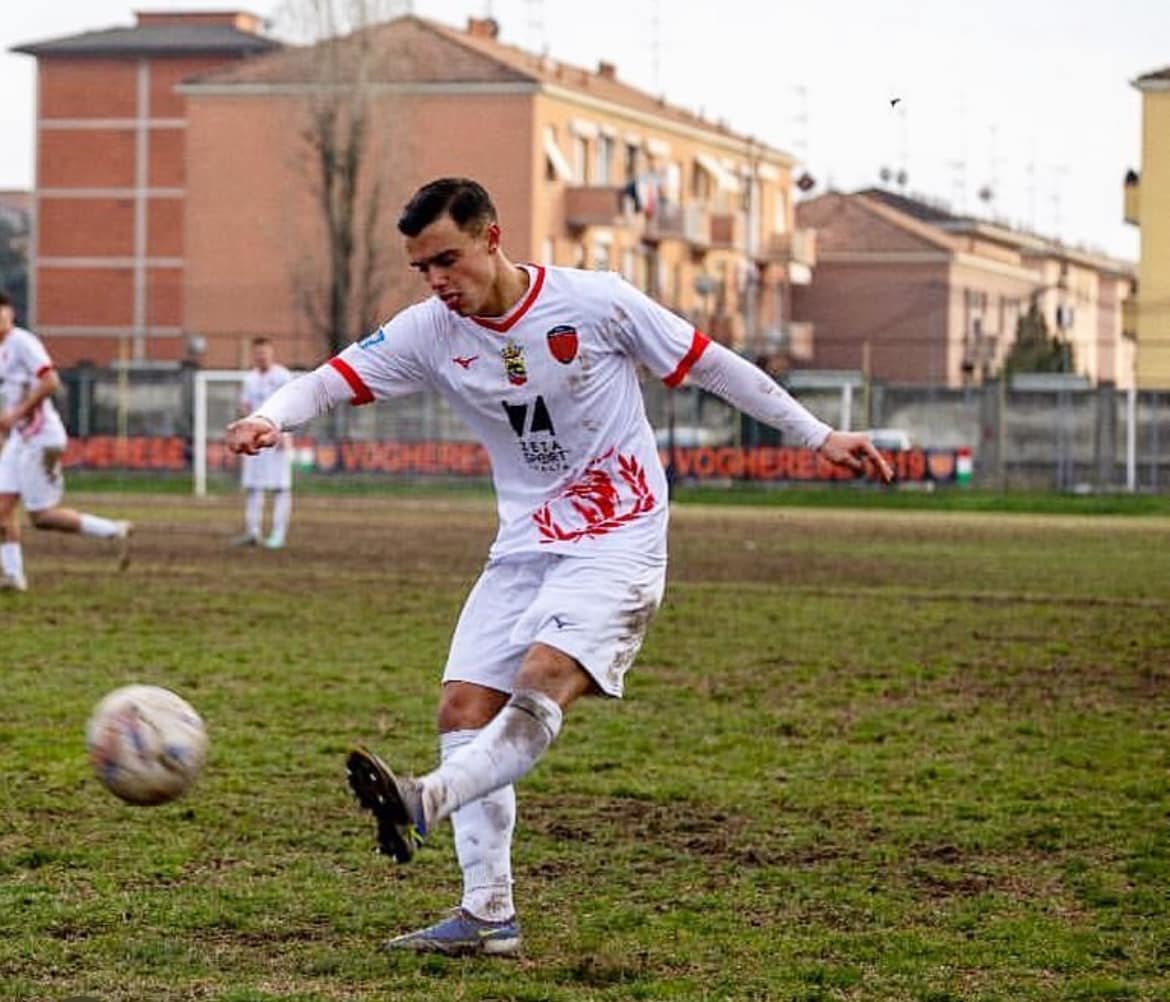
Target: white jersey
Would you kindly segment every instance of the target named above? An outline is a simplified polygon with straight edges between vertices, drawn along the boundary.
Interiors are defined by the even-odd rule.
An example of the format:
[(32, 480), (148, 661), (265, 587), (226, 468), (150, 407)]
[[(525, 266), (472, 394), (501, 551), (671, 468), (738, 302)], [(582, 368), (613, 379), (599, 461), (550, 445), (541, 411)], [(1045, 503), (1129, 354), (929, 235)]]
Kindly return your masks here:
[(528, 265), (529, 289), (508, 314), (499, 318), (461, 317), (435, 297), (407, 309), (359, 343), (350, 346), (329, 362), (349, 383), (355, 405), (429, 389), (442, 393), (489, 453), (499, 512), (499, 531), (490, 553), (494, 557), (526, 551), (582, 553), (612, 548), (657, 559), (666, 555), (667, 485), (651, 428), (646, 417), (636, 366), (641, 364), (672, 387), (679, 384), (710, 342), (694, 326), (654, 302), (615, 274)]
[[(6, 411), (14, 408), (26, 398), (43, 374), (55, 367), (40, 338), (24, 328), (13, 327), (0, 344), (0, 391), (3, 395), (3, 405)], [(24, 441), (37, 444), (63, 447), (66, 440), (66, 430), (51, 398), (45, 398), (32, 413), (14, 429)]]
[(255, 410), (274, 392), (291, 380), (292, 376), (288, 369), (278, 364), (272, 364), (264, 373), (256, 367), (249, 371), (245, 377), (240, 397), (241, 405), (247, 414)]

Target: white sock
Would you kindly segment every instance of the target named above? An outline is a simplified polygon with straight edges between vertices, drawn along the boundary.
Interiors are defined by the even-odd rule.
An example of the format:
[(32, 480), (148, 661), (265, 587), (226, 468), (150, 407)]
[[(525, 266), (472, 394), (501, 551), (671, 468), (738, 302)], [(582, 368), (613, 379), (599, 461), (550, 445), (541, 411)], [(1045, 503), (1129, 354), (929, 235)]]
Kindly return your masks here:
[(82, 535), (101, 538), (113, 538), (119, 534), (119, 523), (103, 517), (82, 513), (80, 517), (80, 531)]
[[(514, 788), (510, 783), (458, 808), (451, 816), (456, 854), (463, 876), (462, 908), (476, 917), (488, 921), (504, 921), (513, 917), (515, 910), (512, 893), (512, 877), (510, 851), (516, 816), (516, 801)], [(479, 736), (480, 730), (459, 730), (440, 735), (441, 754), (444, 761)]]
[(536, 690), (516, 691), (509, 701), (490, 723), (471, 741), (453, 753), (435, 770), (420, 778), (424, 815), (428, 829), (464, 805), (517, 780), (530, 771), (558, 734), (562, 723), (562, 711), (554, 699)]
[(292, 492), (286, 488), (275, 492), (273, 507), (273, 515), (272, 536), (277, 539), (283, 541), (286, 537), (291, 515), (292, 501)]
[(245, 517), (245, 531), (248, 536), (258, 539), (260, 537), (264, 503), (264, 494), (262, 490), (251, 489), (246, 492)]
[(16, 542), (6, 542), (0, 545), (0, 570), (5, 576), (16, 579), (24, 578), (23, 561), (21, 544)]

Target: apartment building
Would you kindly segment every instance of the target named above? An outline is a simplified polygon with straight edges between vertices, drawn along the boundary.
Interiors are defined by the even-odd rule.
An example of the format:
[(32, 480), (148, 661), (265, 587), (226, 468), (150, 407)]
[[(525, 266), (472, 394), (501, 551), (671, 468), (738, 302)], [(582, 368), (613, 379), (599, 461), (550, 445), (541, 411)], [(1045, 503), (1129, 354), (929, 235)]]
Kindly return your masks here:
[(188, 151), (186, 101), (174, 86), (181, 80), (278, 47), (260, 34), (259, 20), (250, 14), (219, 12), (161, 13), (139, 12), (132, 26), (109, 28), (17, 46), (14, 50), (37, 59), (36, 157), (29, 322), (46, 340), (60, 365), (86, 360), (102, 365), (121, 358), (138, 363), (173, 362), (188, 353), (183, 316), (184, 225)]
[[(327, 267), (315, 153), (303, 138), (329, 92), (355, 95), (352, 67), (362, 66), (362, 114), (369, 117), (355, 212), (378, 225), (360, 227), (354, 260), (376, 262), (379, 318), (427, 293), (407, 267), (394, 226), (399, 208), (419, 184), (441, 175), (475, 176), (494, 194), (501, 215), (505, 250), (513, 259), (618, 271), (716, 338), (746, 353), (784, 365), (790, 357), (809, 357), (811, 331), (791, 322), (792, 287), (809, 280), (816, 256), (812, 234), (794, 228), (793, 159), (783, 152), (626, 85), (608, 62), (590, 71), (504, 44), (492, 19), (471, 19), (463, 30), (408, 15), (316, 47), (275, 52), (181, 85), (189, 122), (183, 324), (207, 342), (206, 365), (236, 365), (245, 342), (259, 333), (277, 337), (283, 357), (302, 365), (323, 357), (322, 334), (310, 315)], [(362, 332), (356, 312), (346, 320), (350, 339)]]
[(1170, 390), (1170, 71), (1169, 67), (1140, 76), (1133, 84), (1142, 94), (1142, 137), (1140, 170), (1126, 176), (1124, 219), (1140, 228), (1140, 254), (1134, 323), (1137, 339), (1137, 384), (1141, 389)]
[(1123, 321), (1136, 278), (1132, 264), (1076, 249), (992, 222), (953, 214), (944, 207), (879, 188), (853, 193), (829, 193), (799, 204), (796, 214), (799, 226), (816, 228), (819, 264), (812, 283), (796, 292), (794, 314), (817, 328), (813, 367), (858, 370), (888, 382), (958, 387), (977, 384), (999, 373), (1015, 341), (1018, 320), (1035, 302), (1053, 335), (1070, 345), (1076, 371), (1095, 383), (1108, 382), (1122, 388), (1134, 385), (1134, 337)]

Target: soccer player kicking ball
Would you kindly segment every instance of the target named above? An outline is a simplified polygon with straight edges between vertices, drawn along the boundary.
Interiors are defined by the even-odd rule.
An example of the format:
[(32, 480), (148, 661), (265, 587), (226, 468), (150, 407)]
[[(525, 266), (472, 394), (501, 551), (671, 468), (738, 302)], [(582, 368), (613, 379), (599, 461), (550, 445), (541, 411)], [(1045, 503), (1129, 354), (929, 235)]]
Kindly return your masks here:
[(356, 749), (347, 760), (350, 785), (361, 806), (375, 816), (379, 849), (400, 862), (410, 861), (420, 838), (450, 817), (465, 890), (460, 907), (438, 923), (388, 941), (388, 948), (447, 953), (516, 954), (522, 939), (513, 901), (510, 850), (516, 815), (514, 783), (531, 770), (556, 737), (569, 704), (589, 693), (617, 697), (663, 594), (667, 556), (667, 486), (638, 383), (639, 364), (672, 387), (689, 380), (828, 459), (862, 474), (868, 462), (886, 483), (893, 472), (864, 435), (834, 431), (811, 415), (765, 374), (611, 273), (515, 264), (504, 255), (497, 213), (487, 192), (471, 179), (445, 178), (426, 184), (409, 200), (398, 221), (409, 259), (433, 293), (324, 365), (284, 386), (251, 415), (228, 426), (227, 442), (243, 455), (277, 444), (281, 434), (347, 400), (356, 405), (427, 389), (441, 392), (490, 453), (500, 525), (487, 562), (459, 617), (445, 668), (438, 715), (442, 763), (419, 778), (397, 777), (372, 751)]
[(133, 528), (131, 522), (104, 518), (60, 506), (64, 493), (64, 476), (61, 462), (67, 441), (65, 428), (51, 398), (61, 383), (43, 343), (31, 332), (15, 325), (12, 300), (0, 292), (0, 440), (4, 443), (0, 453), (0, 591), (27, 591), (16, 505), (22, 501), (36, 529), (75, 533), (114, 541), (121, 570), (129, 564), (129, 541)]

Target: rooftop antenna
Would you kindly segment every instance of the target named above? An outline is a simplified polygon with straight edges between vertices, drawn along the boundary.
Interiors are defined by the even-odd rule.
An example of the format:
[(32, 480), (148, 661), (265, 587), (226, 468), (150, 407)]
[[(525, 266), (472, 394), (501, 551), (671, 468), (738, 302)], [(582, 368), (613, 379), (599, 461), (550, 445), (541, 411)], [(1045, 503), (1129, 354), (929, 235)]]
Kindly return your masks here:
[(809, 154), (809, 112), (808, 87), (802, 84), (796, 84), (792, 89), (795, 107), (794, 113), (791, 117), (793, 133), (793, 145), (794, 151), (801, 162), (807, 165)]
[(661, 28), (660, 5), (659, 0), (653, 0), (650, 11), (651, 63), (652, 67), (653, 89), (655, 93), (661, 93)]
[(1062, 218), (1062, 189), (1063, 179), (1069, 172), (1067, 165), (1050, 165), (1052, 191), (1049, 197), (1052, 204), (1052, 235), (1061, 240)]
[(996, 196), (998, 192), (998, 177), (999, 161), (997, 153), (997, 137), (998, 131), (996, 125), (992, 124), (989, 128), (988, 151), (988, 177), (986, 183), (979, 188), (977, 196), (994, 218), (994, 205)]
[(957, 145), (959, 152), (959, 158), (949, 162), (953, 175), (952, 184), (954, 191), (954, 205), (956, 210), (961, 213), (967, 213), (967, 153), (966, 130), (966, 98), (965, 91), (961, 89), (958, 98), (958, 112), (957, 119), (959, 132)]
[(899, 102), (895, 109), (898, 116), (900, 149), (899, 154), (899, 176), (904, 179), (908, 179), (909, 137), (908, 114), (904, 100)]
[(1036, 176), (1036, 150), (1034, 137), (1031, 144), (1030, 157), (1025, 167), (1027, 202), (1028, 209), (1027, 224), (1029, 230), (1035, 234), (1037, 228), (1037, 211), (1036, 201), (1037, 197)]
[(526, 12), (526, 19), (531, 48), (546, 56), (549, 48), (545, 29), (543, 0), (525, 0)]

